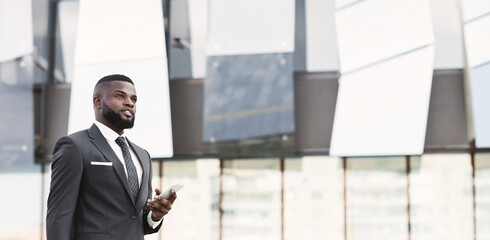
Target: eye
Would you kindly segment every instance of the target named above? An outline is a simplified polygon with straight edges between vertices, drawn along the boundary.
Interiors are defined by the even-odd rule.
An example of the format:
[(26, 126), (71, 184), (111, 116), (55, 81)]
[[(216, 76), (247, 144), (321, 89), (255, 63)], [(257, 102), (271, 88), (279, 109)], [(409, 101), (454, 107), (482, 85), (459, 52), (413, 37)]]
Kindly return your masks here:
[(137, 99), (135, 98), (131, 98), (132, 102), (135, 103), (137, 102)]
[(121, 94), (116, 94), (116, 98), (122, 98), (125, 97)]

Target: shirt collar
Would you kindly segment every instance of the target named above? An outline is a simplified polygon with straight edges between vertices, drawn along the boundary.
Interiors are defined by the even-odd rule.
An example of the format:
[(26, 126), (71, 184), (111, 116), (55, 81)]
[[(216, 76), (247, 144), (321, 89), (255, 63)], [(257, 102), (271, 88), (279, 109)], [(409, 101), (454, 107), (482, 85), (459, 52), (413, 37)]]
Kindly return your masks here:
[(108, 141), (115, 142), (116, 139), (121, 136), (125, 138), (126, 138), (125, 134), (120, 135), (107, 126), (97, 120), (94, 122), (99, 129), (102, 134)]

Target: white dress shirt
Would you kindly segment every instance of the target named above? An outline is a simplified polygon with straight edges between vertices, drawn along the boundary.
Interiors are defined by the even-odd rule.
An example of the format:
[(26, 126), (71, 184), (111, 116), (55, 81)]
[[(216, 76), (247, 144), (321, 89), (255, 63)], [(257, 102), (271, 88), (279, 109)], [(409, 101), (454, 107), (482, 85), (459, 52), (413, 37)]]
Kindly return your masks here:
[[(124, 168), (125, 173), (127, 178), (127, 170), (121, 147), (116, 143), (116, 139), (121, 136), (126, 138), (126, 144), (128, 144), (127, 139), (124, 133), (120, 135), (102, 123), (95, 121), (96, 126), (97, 126), (104, 137), (121, 162)], [(142, 178), (143, 172), (141, 164), (136, 155), (133, 151), (131, 147), (128, 147), (130, 151), (131, 156), (133, 163), (136, 168), (138, 179), (139, 186), (141, 187), (142, 182)], [(162, 220), (155, 222), (151, 219), (152, 212), (150, 211), (147, 217), (147, 220), (150, 226), (154, 229), (159, 225)], [(152, 189), (149, 190), (152, 191)], [(148, 173), (151, 174), (153, 173)]]

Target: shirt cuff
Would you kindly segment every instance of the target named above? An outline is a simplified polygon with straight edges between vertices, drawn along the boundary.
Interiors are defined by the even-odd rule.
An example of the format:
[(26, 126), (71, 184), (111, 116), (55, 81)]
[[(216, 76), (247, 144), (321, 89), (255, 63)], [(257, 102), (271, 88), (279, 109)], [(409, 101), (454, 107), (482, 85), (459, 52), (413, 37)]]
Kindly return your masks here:
[(162, 222), (163, 218), (156, 222), (152, 220), (151, 215), (152, 215), (152, 211), (151, 210), (147, 216), (147, 221), (150, 227), (154, 229), (158, 227), (158, 225)]

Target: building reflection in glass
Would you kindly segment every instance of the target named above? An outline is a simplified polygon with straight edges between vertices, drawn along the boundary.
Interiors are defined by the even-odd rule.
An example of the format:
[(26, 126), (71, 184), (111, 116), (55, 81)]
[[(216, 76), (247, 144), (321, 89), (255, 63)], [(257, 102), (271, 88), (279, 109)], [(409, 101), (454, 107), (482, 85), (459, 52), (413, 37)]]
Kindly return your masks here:
[(382, 158), (347, 158), (346, 187), (347, 221), (346, 223), (348, 240), (369, 240), (373, 239), (380, 240), (404, 240), (408, 239), (407, 189), (406, 164), (406, 157), (386, 157)]
[(302, 239), (315, 240), (325, 239), (334, 240), (344, 240), (344, 184), (343, 163), (341, 159), (327, 156), (318, 156), (313, 157), (306, 157), (295, 159), (285, 159), (284, 182), (284, 240), (291, 240)]

